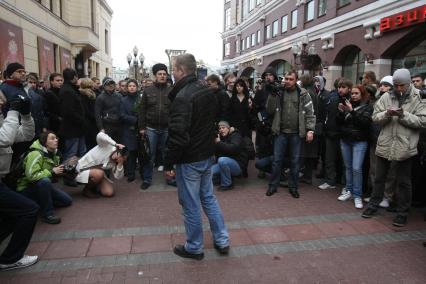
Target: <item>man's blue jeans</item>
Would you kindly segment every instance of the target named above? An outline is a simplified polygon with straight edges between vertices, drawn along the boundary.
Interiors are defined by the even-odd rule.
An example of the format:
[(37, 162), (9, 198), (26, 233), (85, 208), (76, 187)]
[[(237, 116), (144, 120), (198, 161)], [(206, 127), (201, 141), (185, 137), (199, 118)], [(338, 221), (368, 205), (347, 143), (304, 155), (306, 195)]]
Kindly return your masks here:
[(272, 171), (273, 156), (268, 156), (258, 159), (256, 159), (255, 164), (255, 168), (259, 170), (270, 174)]
[(341, 147), (342, 155), (345, 166), (346, 190), (351, 192), (355, 198), (362, 198), (362, 192), (363, 176), (362, 171), (363, 163), (368, 144), (366, 141), (347, 141), (341, 140)]
[(161, 150), (161, 154), (164, 155), (165, 144), (168, 136), (168, 129), (159, 129), (147, 128), (146, 131), (149, 141), (150, 149), (150, 153), (151, 157), (149, 165), (144, 165), (143, 170), (143, 179), (145, 183), (151, 184), (152, 182), (153, 169), (155, 165), (157, 149), (159, 147)]
[(207, 215), (215, 244), (221, 247), (229, 246), (229, 236), (219, 204), (213, 192), (212, 174), (211, 170), (213, 159), (212, 157), (202, 161), (192, 163), (176, 165), (176, 177), (178, 192), (179, 203), (181, 203), (187, 240), (185, 244), (185, 250), (191, 253), (201, 253), (203, 250), (203, 231), (201, 213), (201, 206), (206, 215)]
[(66, 138), (64, 147), (65, 147), (63, 155), (63, 159), (66, 160), (74, 156), (82, 157), (86, 152), (87, 151), (86, 147), (85, 138), (83, 135), (82, 137), (72, 138)]
[(242, 171), (237, 161), (231, 158), (227, 157), (219, 157), (217, 164), (212, 165), (212, 173), (214, 177), (216, 176), (220, 176), (221, 184), (223, 186), (228, 186), (232, 185), (232, 177), (234, 176), (238, 176), (242, 174)]
[(274, 142), (274, 150), (272, 167), (272, 171), (269, 183), (270, 187), (277, 188), (279, 184), (283, 161), (287, 150), (289, 145), (290, 167), (290, 175), (288, 180), (289, 190), (298, 190), (299, 164), (299, 160), (301, 143), (301, 139), (299, 134), (290, 134), (282, 133), (275, 137)]
[(26, 189), (22, 192), (22, 194), (38, 203), (40, 205), (40, 209), (42, 216), (46, 217), (54, 214), (54, 207), (66, 207), (72, 205), (72, 199), (70, 195), (63, 191), (56, 188), (52, 183), (49, 178), (42, 178), (42, 179), (32, 184)]

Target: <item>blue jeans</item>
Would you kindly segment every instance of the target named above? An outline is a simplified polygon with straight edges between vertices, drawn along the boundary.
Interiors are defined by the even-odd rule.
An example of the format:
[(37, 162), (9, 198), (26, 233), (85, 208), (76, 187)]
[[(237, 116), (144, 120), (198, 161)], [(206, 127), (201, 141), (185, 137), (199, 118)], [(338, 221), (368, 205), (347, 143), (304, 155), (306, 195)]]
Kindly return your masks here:
[(40, 205), (40, 209), (42, 216), (46, 217), (54, 214), (54, 207), (66, 207), (72, 205), (72, 199), (70, 195), (63, 191), (56, 188), (52, 183), (49, 178), (42, 178), (42, 179), (28, 186), (22, 193), (22, 194), (38, 203)]
[(222, 187), (223, 186), (228, 186), (232, 185), (232, 177), (234, 176), (238, 176), (242, 174), (242, 171), (237, 161), (231, 158), (227, 157), (219, 157), (217, 164), (212, 165), (212, 172), (213, 176), (217, 176), (218, 174), (220, 177)]
[(87, 150), (86, 147), (85, 138), (83, 135), (82, 137), (72, 138), (66, 138), (65, 141), (65, 147), (63, 155), (63, 159), (66, 160), (73, 156), (76, 156), (81, 157), (85, 154)]
[(215, 244), (221, 247), (229, 246), (229, 236), (219, 204), (213, 192), (212, 175), (211, 169), (213, 161), (213, 157), (202, 161), (192, 163), (176, 165), (176, 177), (178, 192), (179, 203), (181, 203), (187, 240), (185, 244), (185, 250), (191, 253), (201, 253), (203, 250), (203, 231), (201, 213), (201, 206), (206, 215), (207, 215)]
[(258, 159), (256, 159), (255, 164), (255, 168), (259, 170), (270, 174), (272, 171), (273, 156), (268, 156)]
[(341, 147), (342, 155), (345, 166), (346, 186), (346, 190), (351, 192), (354, 197), (358, 198), (362, 197), (362, 192), (363, 176), (362, 171), (363, 163), (368, 144), (366, 141), (347, 141), (341, 140)]
[(161, 154), (164, 155), (165, 144), (168, 136), (168, 129), (159, 129), (147, 128), (146, 131), (149, 141), (150, 149), (150, 153), (151, 157), (149, 165), (144, 165), (143, 170), (143, 179), (145, 183), (151, 184), (152, 182), (153, 169), (155, 165), (157, 149), (159, 147), (161, 150)]
[(13, 234), (6, 248), (0, 256), (0, 264), (10, 264), (15, 262), (22, 258), (30, 242), (37, 219), (37, 215), (39, 207), (36, 203), (22, 195), (8, 188), (4, 183), (0, 181), (0, 243), (11, 234)]
[(288, 180), (289, 190), (297, 190), (298, 186), (299, 168), (299, 158), (300, 154), (301, 140), (299, 134), (290, 134), (282, 133), (275, 137), (274, 142), (274, 150), (272, 167), (272, 171), (269, 183), (270, 187), (277, 188), (279, 184), (280, 178), (283, 162), (288, 146), (290, 146), (289, 152), (290, 160), (290, 175)]

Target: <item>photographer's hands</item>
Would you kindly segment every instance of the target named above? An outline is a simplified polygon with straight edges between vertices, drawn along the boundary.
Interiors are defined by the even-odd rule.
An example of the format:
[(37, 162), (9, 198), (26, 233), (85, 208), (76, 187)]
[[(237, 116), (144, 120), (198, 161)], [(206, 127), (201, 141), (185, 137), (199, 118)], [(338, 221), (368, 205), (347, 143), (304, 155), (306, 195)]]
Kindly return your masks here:
[(52, 171), (55, 175), (59, 175), (63, 173), (64, 171), (64, 165), (60, 165), (58, 166), (53, 168)]

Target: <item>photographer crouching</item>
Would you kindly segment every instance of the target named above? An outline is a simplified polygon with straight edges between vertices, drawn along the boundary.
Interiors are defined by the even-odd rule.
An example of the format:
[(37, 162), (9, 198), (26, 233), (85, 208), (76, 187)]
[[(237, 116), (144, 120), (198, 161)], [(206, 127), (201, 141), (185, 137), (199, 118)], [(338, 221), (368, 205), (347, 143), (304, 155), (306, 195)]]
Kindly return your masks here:
[(116, 143), (113, 139), (103, 132), (97, 134), (96, 140), (98, 145), (93, 148), (81, 158), (79, 159), (76, 167), (77, 175), (75, 179), (78, 183), (86, 184), (83, 190), (83, 195), (89, 198), (94, 198), (100, 195), (104, 197), (110, 197), (114, 196), (113, 182), (109, 178), (110, 173), (118, 180), (124, 176), (124, 169), (123, 165), (128, 155), (128, 150), (124, 145)]

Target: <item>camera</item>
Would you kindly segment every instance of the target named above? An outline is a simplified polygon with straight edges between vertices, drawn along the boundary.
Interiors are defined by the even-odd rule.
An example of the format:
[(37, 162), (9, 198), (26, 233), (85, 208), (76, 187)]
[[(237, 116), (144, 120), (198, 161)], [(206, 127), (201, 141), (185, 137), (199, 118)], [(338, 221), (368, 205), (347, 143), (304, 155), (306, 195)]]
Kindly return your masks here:
[(419, 93), (422, 99), (426, 99), (426, 89), (421, 89), (420, 88)]
[(77, 173), (76, 166), (77, 165), (71, 164), (65, 164), (64, 167), (64, 173), (67, 174), (73, 174)]
[(264, 83), (265, 89), (265, 90), (272, 93), (273, 94), (279, 94), (284, 88), (280, 82), (278, 81), (269, 82), (269, 81), (262, 80), (263, 85)]

